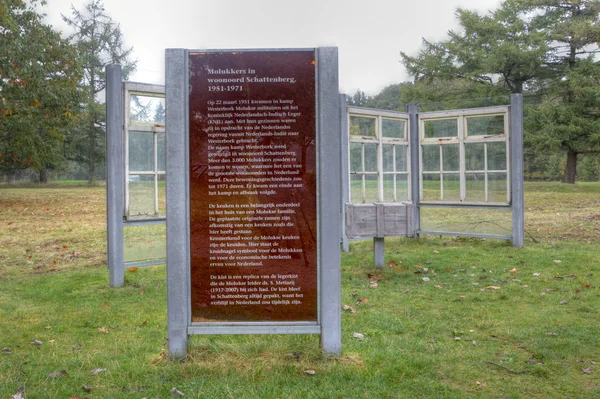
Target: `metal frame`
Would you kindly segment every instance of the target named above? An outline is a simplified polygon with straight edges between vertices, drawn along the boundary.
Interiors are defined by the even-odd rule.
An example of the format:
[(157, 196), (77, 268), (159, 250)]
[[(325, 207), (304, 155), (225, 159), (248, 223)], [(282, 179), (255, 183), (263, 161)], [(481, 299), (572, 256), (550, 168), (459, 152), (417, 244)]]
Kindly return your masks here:
[[(106, 67), (107, 85), (106, 99), (107, 119), (107, 260), (109, 271), (109, 282), (112, 287), (121, 287), (124, 282), (124, 267), (141, 267), (165, 264), (165, 259), (152, 259), (130, 262), (125, 262), (124, 247), (124, 227), (141, 226), (160, 224), (165, 224), (165, 218), (155, 216), (128, 217), (128, 178), (129, 174), (128, 165), (128, 150), (129, 104), (131, 92), (148, 96), (164, 97), (164, 86), (152, 85), (140, 83), (122, 82), (121, 66), (117, 65), (110, 65)], [(135, 125), (135, 129), (139, 131), (164, 131), (164, 126), (156, 126), (152, 123)], [(155, 175), (154, 196), (155, 212), (158, 204), (157, 176), (165, 173), (155, 172), (145, 173)], [(154, 142), (155, 148), (154, 165), (157, 169), (156, 133)], [(131, 174), (141, 174), (137, 172)]]
[[(523, 116), (522, 95), (511, 95), (511, 106), (502, 106), (446, 111), (419, 113), (419, 107), (415, 104), (408, 104), (407, 109), (408, 125), (409, 175), (410, 185), (419, 182), (419, 189), (412, 189), (410, 199), (413, 205), (413, 212), (412, 216), (414, 231), (411, 235), (418, 238), (420, 234), (429, 234), (486, 238), (512, 239), (514, 247), (523, 247), (524, 225), (523, 163)], [(504, 235), (422, 230), (420, 210), (424, 207), (504, 209), (512, 212), (512, 235)], [(426, 201), (422, 199), (423, 187), (422, 174), (444, 174), (442, 146), (447, 144), (459, 144), (459, 170), (450, 172), (459, 174), (460, 194), (461, 201)], [(470, 118), (481, 116), (494, 116), (501, 114), (504, 118), (504, 134), (490, 136), (476, 135), (468, 135), (468, 122)], [(424, 121), (442, 119), (457, 119), (457, 135), (445, 138), (424, 138)], [(489, 202), (487, 173), (506, 173), (506, 201), (498, 202)], [(498, 170), (488, 170), (487, 153), (488, 143), (506, 143), (506, 169)], [(469, 174), (480, 174), (485, 175), (484, 202), (472, 201), (464, 201), (467, 197), (466, 181)], [(466, 170), (465, 144), (483, 143), (484, 147), (483, 170)], [(440, 149), (440, 171), (423, 172), (422, 144), (427, 145), (438, 145)], [(341, 119), (348, 122), (351, 114), (373, 116), (379, 112), (383, 115), (392, 112), (364, 108), (348, 107), (347, 115)], [(349, 138), (347, 125), (341, 135), (346, 141), (346, 153), (350, 154), (350, 142), (373, 143), (381, 145), (377, 138)], [(383, 267), (383, 239), (374, 237), (375, 264)], [(351, 176), (349, 160), (344, 163), (346, 176)], [(440, 193), (443, 193), (443, 179), (440, 178)], [(347, 182), (347, 193), (351, 191), (350, 182)], [(345, 197), (345, 203), (350, 203), (349, 198)], [(381, 150), (377, 155), (381, 158)]]
[(318, 322), (240, 323), (191, 323), (190, 272), (190, 233), (189, 218), (190, 212), (189, 189), (189, 114), (188, 103), (189, 99), (188, 70), (189, 54), (196, 52), (230, 52), (239, 50), (200, 50), (166, 49), (166, 122), (169, 133), (167, 140), (167, 290), (169, 353), (173, 357), (184, 357), (187, 352), (189, 334), (271, 334), (320, 333), (323, 352), (328, 355), (338, 355), (341, 351), (341, 280), (339, 243), (341, 218), (340, 206), (342, 191), (339, 177), (341, 173), (340, 132), (340, 109), (338, 89), (338, 61), (337, 48), (329, 47), (313, 49), (246, 49), (238, 51), (315, 51), (315, 59), (317, 66), (316, 80), (317, 134), (317, 178), (318, 275), (319, 297)]

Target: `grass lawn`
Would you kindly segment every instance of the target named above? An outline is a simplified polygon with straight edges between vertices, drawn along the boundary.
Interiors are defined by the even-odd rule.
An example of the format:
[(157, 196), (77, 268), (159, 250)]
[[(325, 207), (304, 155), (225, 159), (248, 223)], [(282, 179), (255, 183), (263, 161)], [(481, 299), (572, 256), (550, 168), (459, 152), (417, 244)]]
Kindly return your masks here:
[[(0, 349), (0, 399), (13, 397), (23, 385), (25, 398), (170, 398), (173, 387), (190, 398), (591, 398), (600, 396), (600, 184), (526, 183), (526, 248), (516, 250), (506, 241), (436, 237), (386, 240), (386, 267), (382, 270), (373, 268), (371, 242), (352, 243), (350, 252), (342, 256), (342, 303), (351, 307), (342, 314), (343, 354), (332, 360), (321, 356), (318, 336), (192, 336), (189, 355), (184, 362), (167, 359), (165, 266), (149, 267), (127, 272), (124, 288), (109, 289), (105, 247), (105, 187), (53, 186), (46, 188), (0, 187)], [(363, 339), (353, 337), (354, 332), (364, 335)]]

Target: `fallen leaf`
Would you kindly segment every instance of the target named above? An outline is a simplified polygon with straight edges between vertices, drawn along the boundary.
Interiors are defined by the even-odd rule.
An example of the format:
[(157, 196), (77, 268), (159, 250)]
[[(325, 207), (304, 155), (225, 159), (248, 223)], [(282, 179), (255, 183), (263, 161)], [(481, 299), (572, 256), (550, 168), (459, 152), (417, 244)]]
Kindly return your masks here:
[(100, 333), (108, 333), (108, 329), (104, 327), (100, 328), (99, 328), (96, 330)]
[(184, 395), (181, 391), (177, 390), (174, 386), (171, 391), (171, 393), (175, 396), (184, 396)]
[(477, 344), (477, 343), (474, 339), (472, 342), (473, 347), (474, 346), (478, 345)]
[(568, 302), (565, 300), (563, 300), (559, 303), (562, 305), (566, 305)]
[(364, 304), (369, 302), (369, 299), (367, 298), (362, 298), (358, 300), (357, 303), (358, 304)]
[(316, 373), (316, 371), (314, 370), (304, 370), (304, 374), (309, 375), (315, 375)]
[(439, 254), (440, 252), (436, 250), (434, 250), (433, 253), (435, 254)]
[(286, 354), (286, 357), (292, 357), (299, 361), (301, 360), (301, 357), (304, 353), (300, 351), (301, 352), (297, 352), (291, 353)]
[(585, 368), (587, 369), (582, 369), (583, 372), (587, 374), (591, 374), (592, 373), (592, 369), (590, 368)]
[(39, 346), (43, 344), (42, 342), (38, 340), (35, 340), (33, 341), (29, 343), (33, 345)]
[(592, 286), (592, 284), (582, 284), (581, 286), (584, 288), (591, 288)]
[(467, 297), (464, 295), (460, 295), (459, 298), (464, 299)]
[(426, 277), (422, 278), (422, 280), (426, 282), (430, 281), (430, 278)]
[(140, 290), (140, 295), (143, 296), (145, 295), (145, 293), (143, 289), (141, 292)]
[(98, 368), (91, 371), (92, 376), (93, 375), (96, 375), (103, 372), (105, 372), (108, 370), (105, 368)]
[(53, 339), (52, 339), (48, 341), (49, 343), (54, 344), (56, 341)]
[(82, 389), (87, 392), (91, 392), (93, 389), (93, 387), (89, 387), (89, 386), (84, 385), (83, 384)]
[(388, 263), (388, 267), (393, 267), (397, 265), (397, 264), (394, 260), (390, 260)]
[(135, 272), (139, 269), (136, 267), (131, 267), (127, 269), (129, 270), (127, 271), (131, 272)]
[(84, 347), (80, 344), (76, 344), (78, 345), (72, 345), (72, 349), (79, 350), (80, 350)]
[(73, 396), (68, 399), (81, 399), (79, 396), (75, 395), (73, 395)]
[(369, 274), (371, 273), (367, 274), (368, 278), (372, 280), (379, 280), (383, 277), (380, 275)]
[(461, 338), (459, 337), (454, 337), (454, 340), (457, 341), (461, 340)]
[(12, 396), (12, 399), (24, 399), (24, 397), (22, 396), (24, 392), (24, 386), (21, 386), (15, 394), (15, 395)]
[(532, 273), (534, 274), (532, 275), (537, 277), (541, 275), (540, 273)]
[(346, 311), (348, 311), (352, 313), (356, 313), (356, 310), (353, 308), (347, 305), (343, 305), (343, 309)]
[(43, 328), (47, 329), (51, 329), (53, 327), (50, 326), (46, 326)]
[(103, 306), (107, 308), (111, 306), (110, 305), (108, 302), (104, 302)]
[(443, 288), (443, 287), (439, 285), (435, 285), (434, 287), (439, 289)]
[(552, 336), (558, 336), (558, 334), (556, 333), (550, 332), (552, 333), (548, 333), (547, 335)]
[(52, 378), (57, 378), (68, 375), (69, 374), (65, 371), (67, 370), (63, 370), (59, 372), (54, 372), (49, 374), (49, 377)]
[(516, 273), (517, 271), (517, 269), (515, 268), (512, 269), (508, 272), (512, 273)]
[(374, 281), (369, 285), (369, 288), (373, 289), (378, 287), (378, 283)]
[(563, 261), (560, 260), (554, 260), (555, 263), (559, 264)]
[(364, 335), (356, 332), (354, 332), (353, 335), (353, 337), (361, 340), (364, 339)]
[(499, 290), (502, 288), (498, 286), (489, 286), (487, 287), (486, 288), (486, 289), (495, 290)]

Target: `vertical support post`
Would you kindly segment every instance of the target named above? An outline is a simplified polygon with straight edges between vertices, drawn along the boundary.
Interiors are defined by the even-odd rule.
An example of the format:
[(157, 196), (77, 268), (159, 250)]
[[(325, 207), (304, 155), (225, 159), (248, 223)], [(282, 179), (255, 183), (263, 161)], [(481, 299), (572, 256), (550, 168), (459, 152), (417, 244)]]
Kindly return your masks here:
[(512, 225), (513, 247), (522, 248), (524, 243), (524, 189), (523, 172), (524, 174), (523, 159), (523, 102), (521, 94), (511, 94), (510, 123), (511, 128), (510, 143), (511, 179), (512, 205)]
[(376, 203), (376, 235), (373, 239), (374, 263), (375, 267), (380, 268), (384, 268), (385, 258), (385, 244), (384, 240), (385, 230), (385, 207), (383, 203)]
[(107, 260), (109, 271), (109, 283), (111, 287), (121, 287), (124, 282), (124, 252), (123, 221), (124, 167), (123, 144), (123, 109), (122, 74), (120, 65), (107, 65), (106, 70), (106, 124), (107, 134), (106, 143), (107, 159), (106, 163), (107, 191), (106, 199), (107, 219)]
[(418, 232), (420, 228), (420, 208), (419, 203), (420, 197), (419, 182), (420, 176), (419, 163), (419, 123), (418, 118), (419, 108), (418, 104), (407, 104), (407, 111), (409, 114), (409, 138), (410, 160), (410, 176), (411, 198), (413, 206), (412, 211), (413, 231), (406, 234), (410, 237), (418, 238)]
[(341, 194), (342, 190), (340, 178), (342, 172), (340, 147), (340, 105), (338, 69), (338, 52), (336, 47), (322, 47), (317, 49), (318, 85), (318, 113), (317, 117), (318, 129), (318, 154), (318, 235), (320, 270), (320, 301), (321, 344), (324, 355), (338, 356), (341, 352), (341, 282), (339, 228), (342, 222), (340, 205), (342, 201)]
[(187, 356), (188, 334), (187, 328), (190, 320), (189, 289), (189, 191), (188, 116), (188, 66), (187, 51), (183, 49), (167, 49), (165, 54), (166, 66), (165, 86), (166, 108), (166, 136), (167, 174), (166, 185), (167, 207), (167, 308), (168, 330), (168, 349), (170, 357), (179, 358)]
[(341, 167), (342, 171), (341, 176), (341, 199), (342, 197), (341, 207), (342, 211), (341, 226), (342, 248), (345, 253), (349, 252), (349, 241), (346, 232), (345, 204), (349, 203), (349, 186), (350, 182), (349, 175), (349, 144), (348, 121), (346, 101), (347, 101), (345, 94), (340, 94), (340, 123), (341, 127), (340, 131), (341, 135)]
[(385, 252), (384, 237), (374, 237), (373, 240), (374, 262), (375, 267), (380, 268), (384, 268), (385, 258)]

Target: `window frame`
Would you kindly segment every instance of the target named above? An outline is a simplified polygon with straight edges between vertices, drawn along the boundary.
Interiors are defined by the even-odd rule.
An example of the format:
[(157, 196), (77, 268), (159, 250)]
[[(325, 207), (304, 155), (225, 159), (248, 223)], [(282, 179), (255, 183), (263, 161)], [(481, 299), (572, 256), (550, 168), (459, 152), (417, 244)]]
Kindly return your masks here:
[[(347, 121), (349, 142), (348, 149), (348, 161), (349, 181), (348, 190), (350, 203), (367, 203), (366, 192), (366, 186), (367, 176), (376, 176), (377, 182), (377, 202), (392, 203), (410, 201), (411, 197), (411, 181), (410, 176), (411, 168), (409, 144), (409, 114), (401, 112), (376, 110), (367, 108), (353, 107), (347, 107)], [(366, 136), (356, 136), (350, 134), (352, 117), (363, 117), (375, 119), (376, 137)], [(404, 121), (403, 137), (397, 138), (383, 136), (383, 120)], [(376, 144), (377, 164), (377, 171), (365, 171), (365, 144)], [(352, 171), (351, 148), (352, 143), (361, 143), (361, 171)], [(392, 157), (393, 171), (385, 171), (383, 167), (383, 145), (392, 145)], [(406, 159), (406, 171), (397, 171), (396, 157), (398, 145), (405, 147)], [(361, 196), (360, 201), (356, 201), (352, 194), (352, 175), (361, 177)], [(407, 183), (406, 199), (399, 199), (397, 180), (397, 176), (405, 176)], [(384, 184), (386, 176), (393, 176), (392, 199), (385, 198)]]
[[(164, 170), (159, 170), (158, 151), (158, 134), (163, 132), (166, 136), (165, 122), (159, 123), (152, 121), (137, 121), (131, 119), (131, 101), (133, 96), (138, 96), (159, 98), (166, 102), (164, 90), (164, 86), (131, 83), (127, 81), (124, 85), (124, 105), (126, 111), (124, 117), (124, 162), (125, 168), (124, 191), (124, 217), (128, 220), (133, 220), (150, 217), (153, 218), (165, 219), (166, 215), (159, 215), (159, 187), (158, 189), (159, 176), (166, 176), (166, 162)], [(154, 214), (148, 215), (130, 215), (130, 194), (129, 185), (131, 176), (152, 176), (153, 188)], [(137, 132), (153, 134), (153, 166), (152, 170), (130, 170), (129, 147), (129, 138), (130, 132)]]
[[(510, 148), (510, 106), (499, 106), (484, 108), (420, 113), (418, 118), (419, 128), (419, 165), (420, 169), (419, 188), (419, 203), (424, 204), (465, 204), (499, 206), (507, 206), (511, 204), (511, 182), (510, 175), (511, 171)], [(503, 116), (504, 122), (504, 133), (497, 135), (468, 135), (468, 119), (487, 116)], [(456, 137), (430, 138), (425, 138), (425, 122), (435, 120), (447, 120), (450, 119), (457, 119), (458, 132)], [(489, 173), (504, 173), (506, 177), (506, 201), (489, 201)], [(488, 170), (488, 143), (505, 143), (506, 163), (505, 169)], [(482, 143), (484, 149), (482, 170), (466, 170), (465, 145)], [(468, 175), (484, 175), (484, 201), (467, 201), (467, 194), (466, 179)], [(459, 145), (459, 171), (444, 171), (443, 145)], [(423, 184), (425, 175), (436, 175), (440, 175), (440, 191), (439, 200), (425, 200), (423, 196), (424, 192)], [(424, 171), (423, 147), (438, 145), (440, 147), (439, 171)], [(459, 173), (459, 200), (444, 200), (444, 175), (454, 174)]]

